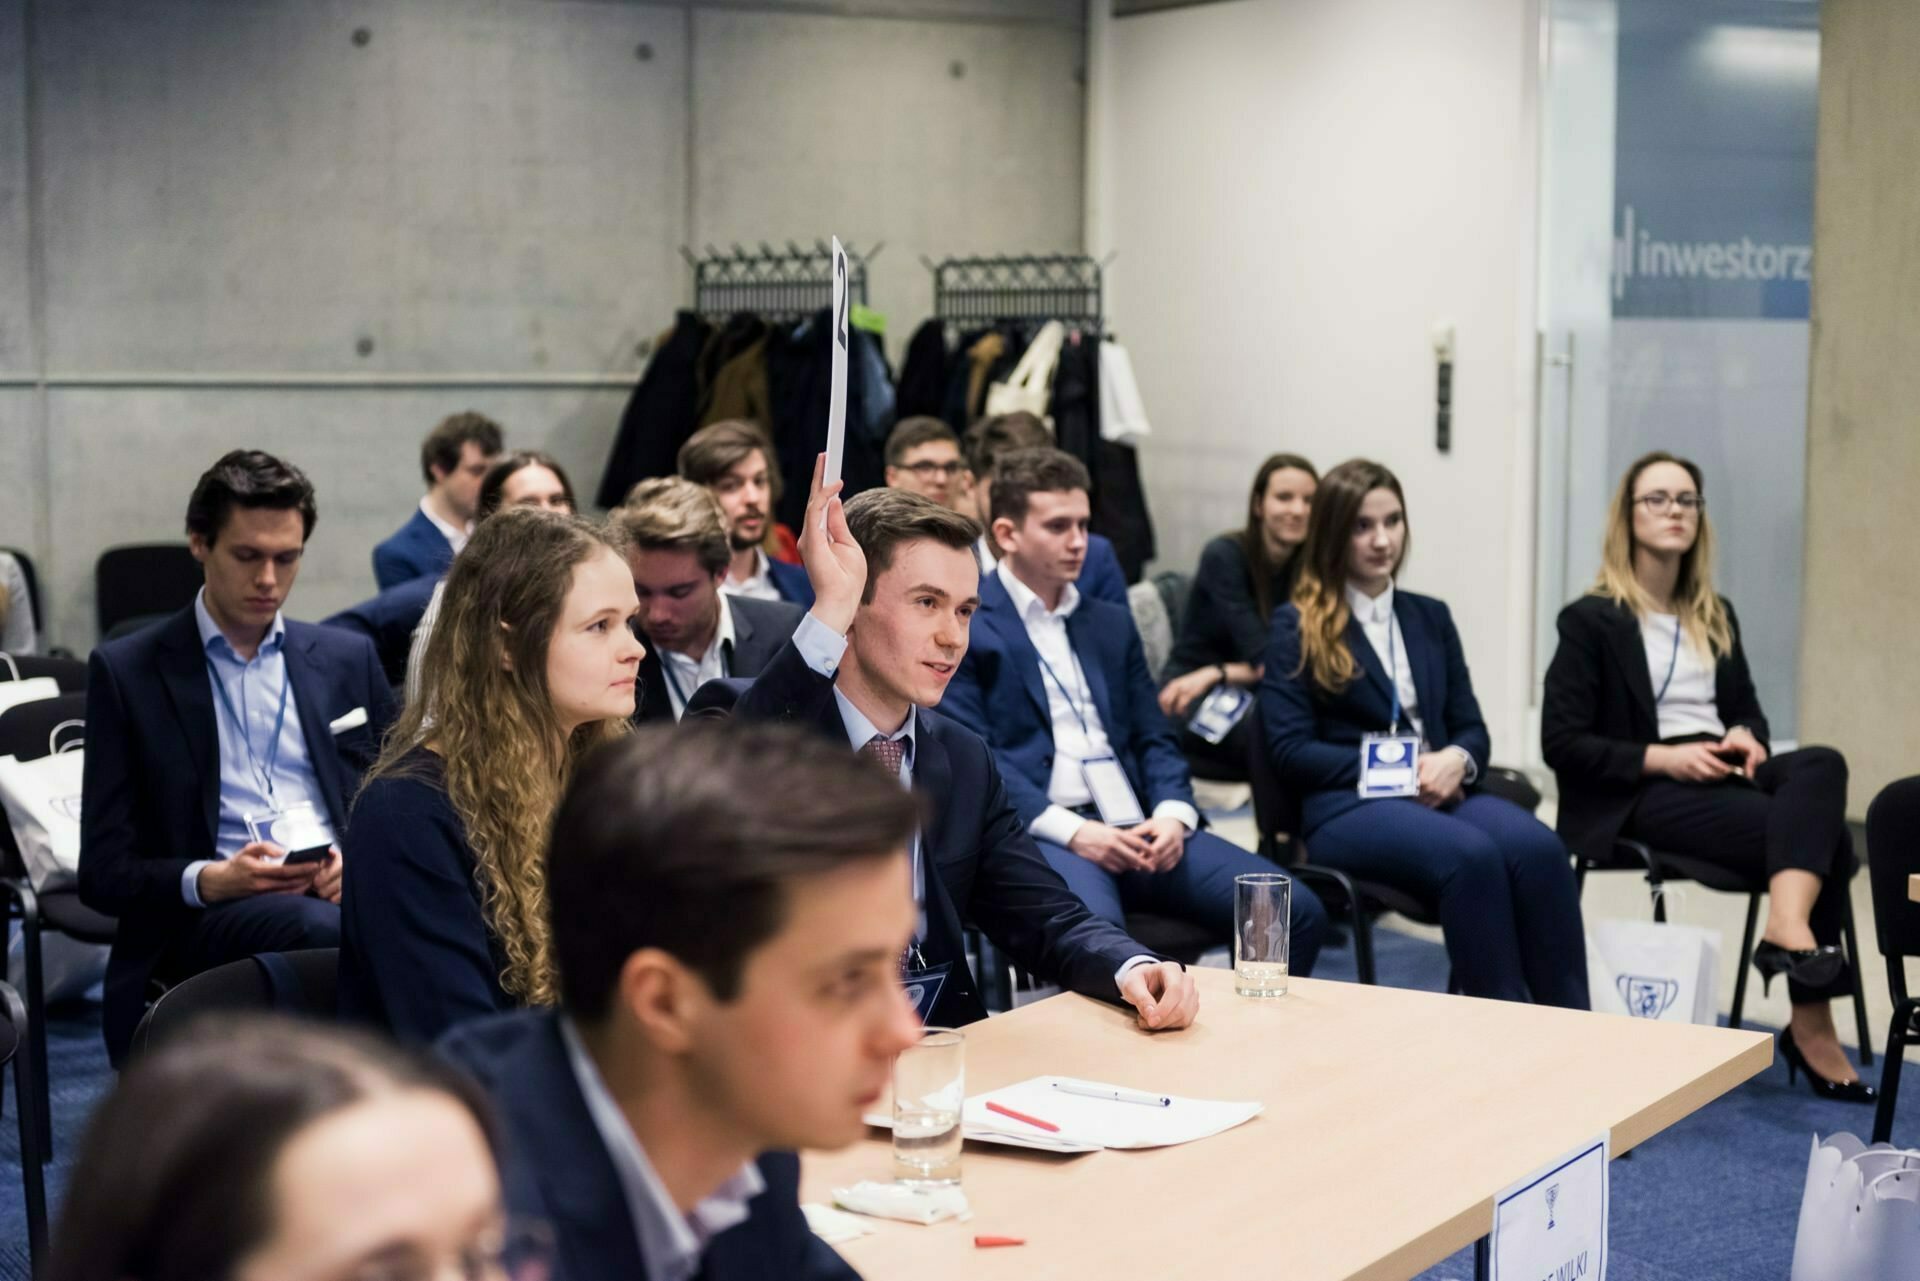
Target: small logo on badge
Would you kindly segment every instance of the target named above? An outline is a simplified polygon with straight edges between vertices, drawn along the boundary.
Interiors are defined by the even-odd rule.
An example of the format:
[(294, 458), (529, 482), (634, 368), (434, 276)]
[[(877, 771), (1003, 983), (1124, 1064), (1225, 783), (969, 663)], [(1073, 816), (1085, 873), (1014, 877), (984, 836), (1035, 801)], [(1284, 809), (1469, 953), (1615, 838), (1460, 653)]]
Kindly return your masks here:
[(1616, 984), (1631, 1016), (1648, 1019), (1659, 1019), (1677, 998), (1679, 986), (1676, 980), (1666, 978), (1622, 975), (1617, 977)]
[(904, 990), (906, 998), (915, 1008), (919, 1009), (926, 990), (926, 985), (922, 983), (905, 984)]
[(1376, 749), (1376, 758), (1381, 762), (1389, 764), (1397, 763), (1405, 757), (1407, 748), (1404, 743), (1397, 741), (1387, 741), (1379, 744)]
[(1548, 1207), (1549, 1221), (1547, 1226), (1549, 1230), (1555, 1228), (1554, 1212), (1559, 1190), (1558, 1184), (1552, 1184), (1545, 1189), (1545, 1199)]

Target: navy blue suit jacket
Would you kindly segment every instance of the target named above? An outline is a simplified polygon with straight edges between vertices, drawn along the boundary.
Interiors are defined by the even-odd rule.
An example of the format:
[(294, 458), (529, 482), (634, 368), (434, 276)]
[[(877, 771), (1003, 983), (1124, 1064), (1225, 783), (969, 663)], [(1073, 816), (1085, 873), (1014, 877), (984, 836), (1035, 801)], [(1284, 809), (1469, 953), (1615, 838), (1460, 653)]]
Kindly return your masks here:
[[(1053, 729), (1046, 682), (1037, 653), (997, 571), (981, 575), (981, 607), (974, 620), (969, 648), (942, 704), (952, 716), (982, 736), (990, 745), (1023, 826), (1046, 810), (1054, 756)], [(1067, 635), (1084, 673), (1104, 730), (1145, 811), (1168, 799), (1194, 804), (1189, 769), (1172, 728), (1161, 711), (1139, 636), (1128, 609), (1085, 594), (1067, 621)]]
[(1085, 563), (1075, 586), (1083, 595), (1110, 602), (1130, 610), (1126, 580), (1111, 540), (1101, 535), (1090, 532)]
[[(442, 1055), (469, 1073), (491, 1096), (502, 1130), (502, 1178), (509, 1213), (541, 1219), (552, 1227), (557, 1248), (553, 1281), (642, 1281), (650, 1275), (641, 1257), (636, 1228), (618, 1174), (574, 1077), (555, 1013), (525, 1012), (485, 1019), (456, 1028), (439, 1043)], [(756, 1162), (766, 1188), (749, 1203), (749, 1218), (710, 1240), (697, 1276), (702, 1281), (760, 1281), (763, 1277), (802, 1281), (858, 1281), (857, 1274), (809, 1229), (798, 1205), (799, 1158), (788, 1152), (769, 1152)]]
[(803, 566), (788, 563), (768, 557), (769, 576), (782, 600), (799, 605), (803, 611), (811, 607), (815, 600), (815, 594)]
[[(1361, 670), (1349, 688), (1334, 694), (1319, 687), (1305, 670), (1294, 676), (1301, 657), (1298, 608), (1290, 603), (1276, 610), (1258, 694), (1268, 750), (1283, 782), (1301, 796), (1303, 835), (1358, 805), (1359, 745), (1366, 734), (1387, 732), (1392, 713), (1392, 686), (1387, 672), (1357, 621), (1350, 620), (1344, 637)], [(1426, 741), (1431, 750), (1456, 745), (1471, 754), (1480, 775), (1488, 769), (1490, 750), (1488, 731), (1472, 689), (1459, 635), (1444, 602), (1395, 588), (1394, 613), (1404, 637)]]
[[(167, 945), (194, 920), (196, 912), (181, 897), (180, 882), (189, 862), (214, 857), (220, 782), (214, 696), (194, 612), (190, 605), (160, 624), (102, 645), (90, 657), (87, 706), (88, 740), (83, 783), (80, 894), (86, 905), (120, 919), (106, 979), (104, 1027), (110, 1055), (121, 1057), (142, 1013), (148, 980)], [(286, 668), (306, 745), (336, 834), (345, 831), (349, 800), (397, 709), (372, 645), (366, 639), (316, 625), (286, 622)], [(333, 736), (329, 723), (364, 707), (367, 724)]]
[[(921, 846), (932, 873), (926, 880), (927, 935), (921, 948), (931, 964), (953, 963), (929, 1022), (952, 1027), (986, 1017), (965, 960), (964, 925), (976, 926), (1023, 969), (1088, 996), (1116, 1003), (1121, 1000), (1113, 975), (1130, 957), (1156, 954), (1090, 912), (1040, 854), (1012, 806), (988, 748), (978, 736), (945, 715), (919, 707), (912, 790), (926, 802)], [(848, 750), (847, 734), (830, 678), (813, 671), (790, 641), (756, 681), (710, 681), (690, 700), (688, 716), (734, 713), (751, 720), (797, 722)]]
[(324, 626), (341, 628), (361, 635), (373, 642), (390, 684), (397, 690), (403, 688), (413, 635), (442, 576), (434, 574), (412, 579), (382, 591), (375, 596), (322, 620)]
[(412, 517), (393, 535), (376, 546), (372, 554), (374, 573), (378, 587), (383, 591), (420, 577), (444, 575), (453, 558), (453, 549), (446, 537), (421, 510), (416, 509)]

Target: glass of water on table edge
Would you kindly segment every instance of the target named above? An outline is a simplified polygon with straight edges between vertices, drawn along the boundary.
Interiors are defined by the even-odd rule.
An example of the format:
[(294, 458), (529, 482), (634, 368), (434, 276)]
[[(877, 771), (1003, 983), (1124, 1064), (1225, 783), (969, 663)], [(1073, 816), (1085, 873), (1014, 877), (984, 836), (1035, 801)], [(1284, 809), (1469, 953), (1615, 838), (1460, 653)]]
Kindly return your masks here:
[(897, 1055), (893, 1071), (893, 1167), (895, 1182), (920, 1186), (941, 1186), (959, 1183), (962, 1142), (962, 1113), (965, 1094), (964, 1067), (964, 1034), (958, 1030), (928, 1026), (922, 1029), (920, 1041)]
[(1288, 969), (1291, 878), (1279, 873), (1255, 873), (1235, 876), (1235, 931), (1233, 959), (1236, 991), (1239, 995), (1260, 998), (1285, 996), (1288, 990)]

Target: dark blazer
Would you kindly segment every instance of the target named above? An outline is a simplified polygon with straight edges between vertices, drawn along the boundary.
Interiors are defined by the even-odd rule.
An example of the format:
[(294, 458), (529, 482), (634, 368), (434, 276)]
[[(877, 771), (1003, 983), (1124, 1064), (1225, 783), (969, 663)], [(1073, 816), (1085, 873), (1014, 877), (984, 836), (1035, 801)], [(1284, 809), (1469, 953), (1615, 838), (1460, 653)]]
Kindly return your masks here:
[[(913, 774), (914, 793), (923, 798), (928, 819), (921, 832), (922, 850), (933, 873), (926, 880), (927, 937), (921, 946), (930, 963), (952, 962), (952, 968), (930, 1021), (947, 1027), (977, 1021), (986, 1015), (965, 962), (964, 925), (976, 926), (1020, 967), (1086, 995), (1116, 1003), (1121, 999), (1113, 975), (1132, 956), (1157, 955), (1089, 912), (1041, 856), (1011, 804), (986, 743), (946, 715), (920, 707)], [(689, 715), (722, 714), (729, 710), (753, 720), (798, 722), (843, 747), (848, 740), (831, 679), (814, 672), (790, 642), (756, 681), (713, 681), (702, 687), (689, 704)]]
[(421, 510), (416, 509), (412, 517), (393, 535), (375, 547), (372, 557), (377, 586), (383, 591), (420, 577), (443, 575), (451, 563), (454, 553), (451, 543)]
[[(1298, 608), (1290, 603), (1276, 611), (1258, 694), (1268, 750), (1283, 782), (1301, 795), (1303, 836), (1358, 805), (1359, 746), (1365, 734), (1388, 732), (1392, 709), (1392, 689), (1387, 672), (1358, 622), (1350, 619), (1345, 638), (1362, 671), (1347, 689), (1333, 694), (1316, 685), (1307, 670), (1294, 675), (1301, 658)], [(1395, 588), (1394, 613), (1404, 637), (1426, 741), (1432, 749), (1458, 746), (1470, 754), (1480, 775), (1488, 769), (1491, 742), (1473, 691), (1458, 632), (1444, 603)]]
[(1108, 538), (1098, 534), (1090, 534), (1085, 562), (1076, 586), (1083, 595), (1115, 604), (1130, 611), (1127, 593), (1127, 581), (1113, 544)]
[[(109, 1050), (118, 1062), (142, 1013), (148, 981), (164, 949), (197, 915), (181, 898), (180, 881), (189, 862), (214, 857), (220, 782), (214, 696), (193, 608), (189, 606), (158, 625), (102, 645), (90, 657), (87, 701), (88, 743), (83, 782), (80, 894), (88, 907), (120, 918), (106, 978), (104, 1025)], [(395, 712), (394, 699), (370, 641), (329, 628), (289, 620), (286, 624), (285, 666), (308, 750), (335, 834), (345, 831), (349, 800)], [(366, 709), (368, 724), (332, 735), (328, 724), (360, 707)]]
[(815, 599), (815, 594), (803, 566), (791, 564), (769, 557), (769, 577), (783, 601), (799, 605), (803, 611), (811, 607)]
[(397, 690), (404, 687), (407, 663), (414, 633), (430, 602), (435, 589), (443, 578), (435, 574), (411, 579), (322, 620), (322, 625), (351, 631), (372, 640), (390, 684)]
[[(1606, 598), (1590, 594), (1567, 605), (1558, 616), (1559, 644), (1546, 674), (1542, 710), (1542, 744), (1545, 761), (1556, 773), (1560, 790), (1557, 828), (1570, 850), (1583, 855), (1604, 856), (1626, 822), (1643, 781), (1645, 747), (1660, 741), (1654, 690), (1639, 621), (1630, 610)], [(1716, 704), (1721, 721), (1727, 726), (1745, 725), (1764, 746), (1770, 743), (1770, 731), (1755, 690), (1732, 607), (1724, 600), (1733, 629), (1733, 649), (1716, 664)]]
[[(733, 595), (724, 597), (733, 619), (734, 641), (728, 656), (727, 670), (732, 676), (751, 678), (759, 675), (791, 636), (806, 613), (802, 606), (786, 601), (775, 602)], [(647, 651), (639, 667), (638, 687), (640, 692), (634, 720), (639, 723), (671, 721), (671, 701), (662, 668), (662, 661), (652, 640), (641, 633), (640, 638)]]
[[(592, 1118), (569, 1061), (556, 1017), (552, 1012), (524, 1012), (491, 1018), (457, 1028), (439, 1043), (442, 1055), (471, 1075), (491, 1096), (502, 1132), (502, 1177), (509, 1212), (543, 1220), (552, 1227), (556, 1248), (554, 1281), (645, 1281), (650, 1275), (641, 1257), (636, 1228), (614, 1162)], [(749, 1203), (749, 1218), (710, 1240), (697, 1275), (700, 1281), (759, 1281), (763, 1278), (790, 1278), (794, 1281), (859, 1281), (856, 1272), (809, 1230), (798, 1203), (799, 1160), (790, 1152), (769, 1152), (757, 1161), (766, 1189)]]
[[(1191, 584), (1184, 617), (1176, 622), (1180, 630), (1161, 676), (1162, 683), (1215, 664), (1234, 663), (1260, 664), (1271, 629), (1271, 609), (1264, 614), (1258, 606), (1251, 568), (1238, 534), (1228, 534), (1211, 539), (1205, 546)], [(1275, 609), (1289, 600), (1295, 557), (1269, 582), (1271, 607)]]
[(339, 989), (340, 1017), (377, 1027), (408, 1044), (429, 1044), (458, 1023), (517, 1007), (500, 984), (506, 960), (487, 922), (476, 877), (477, 865), (461, 821), (445, 791), (440, 757), (418, 748), (405, 759), (406, 772), (384, 775), (369, 782), (356, 800), (341, 845), (351, 873), (343, 879)]
[[(1022, 825), (1029, 824), (1048, 807), (1047, 793), (1053, 767), (1054, 743), (1046, 680), (1024, 624), (997, 572), (981, 575), (981, 607), (975, 617), (969, 648), (942, 704), (951, 715), (989, 742)], [(1067, 621), (1067, 635), (1092, 690), (1093, 701), (1115, 754), (1147, 813), (1167, 799), (1194, 804), (1189, 768), (1170, 725), (1160, 709), (1140, 638), (1128, 610), (1085, 594)]]

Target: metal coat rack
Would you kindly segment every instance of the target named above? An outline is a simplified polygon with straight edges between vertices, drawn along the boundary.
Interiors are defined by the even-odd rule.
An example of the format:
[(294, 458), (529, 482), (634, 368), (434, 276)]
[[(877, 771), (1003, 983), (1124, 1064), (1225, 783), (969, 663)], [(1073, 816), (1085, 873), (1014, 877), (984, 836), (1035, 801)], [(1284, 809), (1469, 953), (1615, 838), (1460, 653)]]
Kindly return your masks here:
[(1050, 320), (1099, 328), (1103, 320), (1103, 261), (1084, 255), (1059, 254), (949, 258), (937, 263), (921, 259), (934, 276), (934, 310), (936, 318), (958, 325), (991, 325), (1003, 321)]
[[(770, 321), (795, 321), (831, 306), (833, 285), (831, 246), (819, 240), (810, 249), (789, 241), (783, 251), (763, 242), (755, 250), (735, 245), (726, 253), (708, 245), (704, 254), (696, 256), (683, 246), (680, 252), (693, 271), (694, 293), (693, 309), (705, 318), (716, 321), (747, 311)], [(846, 245), (850, 300), (864, 306), (867, 301), (867, 266), (883, 247), (884, 241), (863, 255)]]

